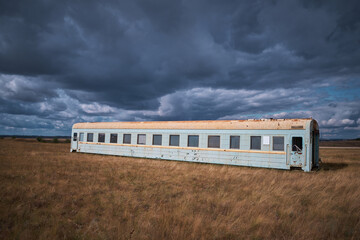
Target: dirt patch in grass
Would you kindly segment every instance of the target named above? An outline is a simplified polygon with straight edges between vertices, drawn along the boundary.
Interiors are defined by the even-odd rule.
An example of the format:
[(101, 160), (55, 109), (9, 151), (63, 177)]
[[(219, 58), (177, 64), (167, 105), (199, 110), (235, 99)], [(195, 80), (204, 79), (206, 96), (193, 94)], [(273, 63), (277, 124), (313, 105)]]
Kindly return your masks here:
[(290, 171), (156, 160), (74, 153), (69, 152), (69, 144), (50, 144), (2, 139), (0, 145), (0, 239), (176, 239), (360, 239), (360, 149), (321, 149), (320, 153), (325, 168), (316, 172), (306, 173), (299, 171)]

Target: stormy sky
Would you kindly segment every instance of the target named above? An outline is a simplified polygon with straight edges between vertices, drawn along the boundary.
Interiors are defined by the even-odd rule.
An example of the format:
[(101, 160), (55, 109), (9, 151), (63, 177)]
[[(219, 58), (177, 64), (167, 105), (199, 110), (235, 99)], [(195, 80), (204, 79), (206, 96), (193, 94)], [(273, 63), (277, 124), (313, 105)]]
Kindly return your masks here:
[(314, 118), (319, 121), (322, 138), (360, 138), (360, 1), (307, 0), (259, 1), (188, 0), (180, 1), (157, 0), (53, 1), (48, 0), (16, 1), (0, 0), (0, 134), (37, 135), (70, 135), (72, 123), (90, 121), (196, 120), (266, 118)]

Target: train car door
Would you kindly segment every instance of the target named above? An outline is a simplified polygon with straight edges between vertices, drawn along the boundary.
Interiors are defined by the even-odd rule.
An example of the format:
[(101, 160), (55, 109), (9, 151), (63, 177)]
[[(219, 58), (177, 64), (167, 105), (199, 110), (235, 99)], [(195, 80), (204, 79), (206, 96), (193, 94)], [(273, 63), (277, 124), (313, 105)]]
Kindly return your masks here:
[(292, 136), (291, 141), (291, 149), (290, 162), (290, 166), (295, 167), (300, 167), (304, 166), (304, 157), (305, 159), (304, 150), (304, 144), (303, 137), (299, 136)]
[(78, 146), (78, 141), (77, 134), (79, 133), (75, 132), (73, 134), (73, 139), (72, 139), (74, 146), (73, 144), (74, 147), (72, 148), (77, 150)]
[(84, 134), (85, 133), (81, 132), (80, 131), (77, 145), (77, 151), (80, 151), (79, 142), (83, 142), (84, 140)]

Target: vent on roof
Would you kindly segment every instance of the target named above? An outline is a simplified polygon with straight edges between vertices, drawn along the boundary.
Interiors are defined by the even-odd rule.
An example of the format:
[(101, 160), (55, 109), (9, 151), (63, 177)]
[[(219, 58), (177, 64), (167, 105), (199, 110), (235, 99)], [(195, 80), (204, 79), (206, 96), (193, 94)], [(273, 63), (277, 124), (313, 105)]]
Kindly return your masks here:
[(292, 129), (303, 129), (303, 126), (291, 126)]

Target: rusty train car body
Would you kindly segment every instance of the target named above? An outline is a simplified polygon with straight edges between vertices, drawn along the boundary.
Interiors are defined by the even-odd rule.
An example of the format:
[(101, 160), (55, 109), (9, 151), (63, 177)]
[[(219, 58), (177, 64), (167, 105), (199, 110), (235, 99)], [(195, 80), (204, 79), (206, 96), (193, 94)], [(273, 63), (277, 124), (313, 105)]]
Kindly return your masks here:
[(306, 172), (310, 171), (315, 167), (319, 167), (319, 128), (315, 119), (277, 119), (243, 120), (190, 121), (169, 121), (147, 122), (87, 122), (74, 124), (72, 130), (71, 152), (117, 155), (122, 156), (207, 163), (282, 169), (300, 168)]

